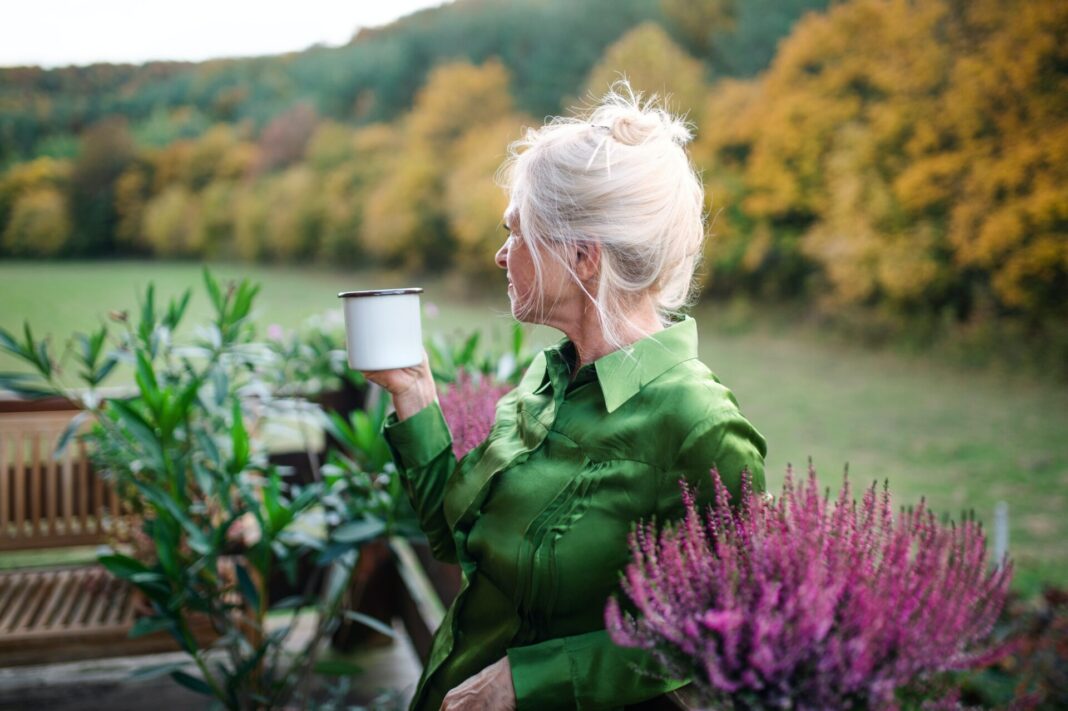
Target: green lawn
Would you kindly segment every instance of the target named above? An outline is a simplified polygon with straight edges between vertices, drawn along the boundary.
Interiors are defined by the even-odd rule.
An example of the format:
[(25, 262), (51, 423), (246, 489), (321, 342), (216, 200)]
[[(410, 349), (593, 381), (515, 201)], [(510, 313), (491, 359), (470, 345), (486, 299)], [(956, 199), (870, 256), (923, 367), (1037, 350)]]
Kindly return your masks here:
[[(694, 310), (701, 328), (701, 357), (736, 394), (744, 412), (769, 441), (767, 468), (770, 489), (778, 491), (788, 462), (803, 474), (811, 456), (823, 483), (837, 490), (846, 461), (855, 489), (887, 477), (898, 504), (914, 504), (924, 495), (935, 510), (959, 517), (962, 509), (974, 509), (979, 519), (991, 525), (995, 503), (1003, 499), (1010, 507), (1010, 550), (1017, 563), (1016, 586), (1033, 593), (1042, 582), (1068, 583), (1068, 518), (1063, 515), (1068, 499), (1068, 392), (1062, 385), (1031, 381), (1001, 373), (966, 371), (924, 358), (865, 350), (824, 336), (782, 315), (757, 311), (744, 318), (717, 304), (705, 304)], [(197, 264), (142, 262), (64, 263), (0, 262), (0, 326), (13, 331), (28, 317), (38, 333), (63, 334), (92, 327), (109, 309), (135, 308), (137, 290), (152, 279), (160, 295), (176, 294), (187, 286), (195, 287), (189, 321), (198, 322), (208, 311)], [(219, 265), (215, 272), (222, 278), (249, 276), (263, 285), (256, 312), (257, 323), (295, 326), (306, 316), (338, 308), (338, 290), (412, 285), (405, 277), (301, 269)], [(493, 296), (462, 296), (462, 284), (436, 280), (424, 282), (424, 301), (436, 303), (440, 314), (423, 322), (427, 332), (483, 327), (504, 334), (510, 322), (502, 279), (485, 283)], [(556, 340), (556, 333), (541, 328), (532, 335), (536, 344)], [(13, 362), (0, 355), (0, 370), (10, 370)]]

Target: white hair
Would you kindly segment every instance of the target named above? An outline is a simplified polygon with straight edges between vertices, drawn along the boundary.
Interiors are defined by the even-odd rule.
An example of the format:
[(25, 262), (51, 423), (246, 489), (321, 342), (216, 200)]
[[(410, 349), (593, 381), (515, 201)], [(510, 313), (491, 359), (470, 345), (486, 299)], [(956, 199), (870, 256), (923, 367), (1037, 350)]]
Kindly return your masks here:
[[(605, 97), (586, 115), (552, 118), (540, 128), (528, 128), (522, 138), (512, 143), (497, 178), (510, 195), (510, 209), (517, 212), (523, 236), (530, 244), (535, 271), (535, 292), (541, 292), (540, 254), (543, 250), (561, 260), (596, 308), (605, 340), (618, 349), (627, 321), (628, 306), (651, 295), (662, 324), (667, 325), (680, 309), (691, 304), (695, 272), (705, 236), (703, 185), (683, 147), (693, 138), (690, 125), (664, 108), (655, 95), (644, 101), (625, 78), (614, 83)], [(592, 242), (601, 245), (600, 270), (594, 295), (582, 287), (566, 254), (573, 254), (575, 245)]]

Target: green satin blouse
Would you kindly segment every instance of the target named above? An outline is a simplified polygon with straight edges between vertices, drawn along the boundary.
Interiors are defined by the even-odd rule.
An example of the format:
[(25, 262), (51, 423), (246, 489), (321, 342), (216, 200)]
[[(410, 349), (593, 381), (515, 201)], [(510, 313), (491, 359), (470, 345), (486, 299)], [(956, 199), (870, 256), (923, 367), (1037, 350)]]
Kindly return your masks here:
[(639, 672), (658, 668), (646, 651), (615, 646), (604, 629), (604, 603), (614, 591), (628, 607), (619, 585), (620, 573), (630, 559), (627, 538), (634, 522), (655, 516), (659, 522), (683, 516), (679, 477), (697, 485), (699, 504), (713, 500), (709, 469), (715, 464), (733, 495), (739, 492), (742, 467), (750, 469), (756, 490), (764, 491), (765, 438), (741, 415), (736, 398), (698, 358), (696, 321), (690, 317), (582, 368), (570, 379), (575, 347), (567, 339), (538, 353), (518, 387), (500, 399), (489, 438), (458, 461), (453, 455), (448, 427), (436, 402), (400, 423), (393, 414), (385, 427), (386, 438), (435, 557), (462, 567), (462, 586), (437, 632), (410, 709), (437, 711), (446, 693), (507, 654), (520, 710), (618, 708), (657, 696), (683, 685), (687, 680), (663, 681)]

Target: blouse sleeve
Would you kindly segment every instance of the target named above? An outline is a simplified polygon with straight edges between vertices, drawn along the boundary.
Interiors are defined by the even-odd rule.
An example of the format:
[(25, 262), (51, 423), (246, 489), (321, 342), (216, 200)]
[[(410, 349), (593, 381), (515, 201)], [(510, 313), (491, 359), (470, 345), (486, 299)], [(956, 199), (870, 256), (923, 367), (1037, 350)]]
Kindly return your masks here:
[(696, 423), (684, 439), (674, 465), (667, 470), (668, 477), (661, 481), (658, 498), (657, 519), (662, 522), (683, 517), (685, 513), (679, 481), (683, 477), (695, 491), (696, 502), (701, 506), (714, 501), (714, 490), (710, 470), (714, 465), (732, 498), (732, 502), (737, 502), (741, 490), (742, 470), (748, 470), (754, 492), (765, 492), (764, 462), (767, 451), (766, 440), (736, 408), (725, 408), (709, 415)]
[(443, 512), (443, 497), (446, 482), (458, 465), (452, 449), (452, 438), (439, 404), (435, 401), (407, 419), (398, 422), (395, 412), (390, 415), (384, 428), (384, 435), (392, 453), (404, 488), (418, 517), (421, 528), (427, 537), (433, 556), (442, 562), (457, 563), (455, 543)]
[(563, 708), (586, 709), (610, 709), (647, 700), (684, 686), (689, 680), (673, 680), (660, 678), (663, 669), (650, 653), (641, 649), (620, 647), (613, 642), (606, 630), (602, 629), (587, 633), (550, 639), (540, 643), (507, 650), (517, 701), (517, 711), (546, 711)]

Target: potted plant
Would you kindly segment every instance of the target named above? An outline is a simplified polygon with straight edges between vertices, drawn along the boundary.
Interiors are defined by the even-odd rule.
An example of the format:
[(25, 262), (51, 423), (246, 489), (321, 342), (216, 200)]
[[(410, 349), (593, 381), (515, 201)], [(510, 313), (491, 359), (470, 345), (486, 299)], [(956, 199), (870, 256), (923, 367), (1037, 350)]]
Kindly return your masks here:
[[(206, 269), (202, 276), (215, 316), (186, 343), (174, 338), (190, 299), (190, 291), (157, 310), (153, 286), (148, 286), (136, 321), (124, 312), (111, 315), (120, 332), (112, 334), (107, 323), (93, 334), (76, 334), (63, 356), (73, 355), (83, 390), (65, 384), (66, 358), (53, 359), (49, 340), (36, 340), (28, 323), (21, 340), (0, 329), (0, 348), (32, 365), (36, 375), (0, 375), (0, 386), (28, 396), (64, 396), (83, 408), (59, 441), (60, 450), (76, 435), (87, 440), (94, 463), (106, 474), (128, 508), (139, 513), (140, 536), (151, 542), (150, 555), (133, 555), (133, 548), (108, 550), (98, 557), (103, 567), (141, 591), (149, 611), (134, 624), (132, 636), (165, 629), (198, 669), (195, 675), (184, 670), (184, 661), (150, 670), (215, 699), (227, 708), (272, 708), (302, 702), (311, 694), (318, 650), (343, 618), (378, 624), (343, 606), (343, 596), (357, 563), (360, 543), (381, 533), (388, 523), (375, 520), (375, 503), (352, 499), (355, 490), (336, 478), (302, 485), (286, 481), (267, 458), (263, 440), (252, 435), (278, 400), (260, 376), (273, 357), (271, 349), (256, 341), (249, 315), (258, 287), (246, 281), (223, 288)], [(267, 583), (278, 570), (295, 583), (299, 560), (311, 551), (317, 566), (300, 594), (281, 599), (271, 597)], [(136, 386), (128, 395), (103, 397), (99, 387), (122, 361), (133, 367)], [(292, 631), (301, 612), (315, 612), (314, 632), (302, 644), (292, 642)], [(193, 633), (198, 618), (209, 621), (216, 635), (209, 645)], [(93, 424), (87, 434), (74, 435), (87, 417)], [(319, 579), (325, 580), (321, 594), (314, 592)]]
[(858, 507), (849, 494), (848, 479), (834, 503), (822, 497), (810, 462), (808, 481), (795, 490), (789, 468), (782, 495), (777, 501), (753, 492), (746, 472), (736, 507), (714, 468), (715, 498), (703, 517), (686, 482), (682, 482), (686, 518), (659, 531), (650, 523), (637, 526), (631, 535), (632, 558), (621, 585), (635, 612), (624, 612), (615, 596), (607, 602), (605, 625), (616, 644), (647, 649), (663, 666), (666, 679), (691, 679), (703, 707), (743, 709), (896, 708), (898, 694), (943, 672), (986, 665), (1008, 652), (1008, 644), (988, 644), (987, 639), (1005, 599), (1013, 568), (1006, 559), (989, 572), (982, 529), (973, 519), (950, 525), (938, 522), (923, 502), (894, 516), (887, 487), (878, 495), (873, 484)]

